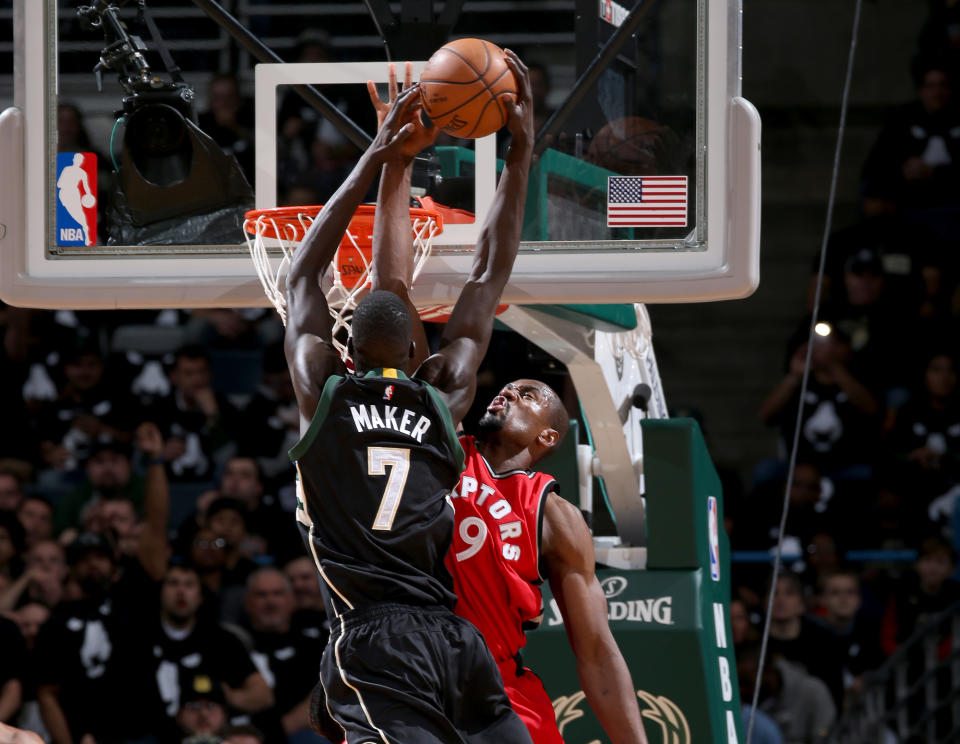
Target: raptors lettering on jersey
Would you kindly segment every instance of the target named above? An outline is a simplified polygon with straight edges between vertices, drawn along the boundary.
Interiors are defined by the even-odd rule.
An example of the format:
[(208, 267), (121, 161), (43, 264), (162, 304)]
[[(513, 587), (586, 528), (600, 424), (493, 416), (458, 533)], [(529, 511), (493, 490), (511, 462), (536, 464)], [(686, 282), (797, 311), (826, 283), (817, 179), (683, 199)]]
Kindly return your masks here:
[(496, 474), (477, 449), (473, 437), (462, 437), (460, 441), (465, 454), (465, 467), (452, 499), (455, 510), (454, 542), (445, 562), (454, 580), (454, 590), (458, 597), (455, 613), (473, 622), (480, 630), (497, 661), (515, 656), (525, 643), (524, 630), (537, 625), (542, 615), (541, 578), (539, 567), (540, 539), (543, 502), (549, 493), (557, 490), (555, 481), (550, 475), (518, 470)]

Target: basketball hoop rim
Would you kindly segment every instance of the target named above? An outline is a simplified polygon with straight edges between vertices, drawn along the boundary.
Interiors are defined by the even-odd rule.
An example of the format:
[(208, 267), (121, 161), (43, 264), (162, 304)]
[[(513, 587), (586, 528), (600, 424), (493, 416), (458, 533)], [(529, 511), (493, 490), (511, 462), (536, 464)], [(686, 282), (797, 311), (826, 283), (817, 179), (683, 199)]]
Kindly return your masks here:
[[(314, 219), (325, 205), (303, 205), (278, 207), (250, 210), (245, 213), (244, 231), (249, 234), (267, 238), (300, 241), (303, 237), (300, 231), (305, 231), (303, 218)], [(371, 235), (376, 211), (376, 204), (363, 204), (358, 206), (350, 222), (349, 230), (368, 231)], [(419, 207), (409, 207), (411, 222), (419, 220), (432, 220), (435, 224), (435, 235), (443, 231), (443, 211)], [(277, 235), (277, 229), (292, 230), (292, 234)]]

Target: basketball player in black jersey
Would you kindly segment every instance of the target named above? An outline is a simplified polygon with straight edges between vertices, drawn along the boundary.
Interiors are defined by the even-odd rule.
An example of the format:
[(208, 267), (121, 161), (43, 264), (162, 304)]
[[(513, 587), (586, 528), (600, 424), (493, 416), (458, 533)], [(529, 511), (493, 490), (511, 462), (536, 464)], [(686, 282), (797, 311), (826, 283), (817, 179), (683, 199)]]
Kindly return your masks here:
[[(526, 67), (510, 52), (507, 61), (519, 81), (519, 95), (508, 117), (512, 143), (490, 213), (475, 251), (474, 266), (444, 332), (440, 351), (423, 363), (433, 385), (404, 373), (416, 353), (406, 299), (378, 287), (383, 272), (374, 275), (375, 288), (355, 309), (348, 345), (357, 373), (348, 376), (332, 344), (332, 324), (319, 280), (332, 260), (347, 225), (381, 165), (391, 162), (405, 163), (436, 135), (421, 123), (416, 85), (401, 93), (385, 115), (378, 134), (349, 177), (321, 211), (292, 262), (287, 278), (286, 354), (300, 410), (302, 440), (290, 451), (298, 472), (297, 519), (321, 576), (333, 627), (320, 669), (331, 715), (345, 730), (349, 744), (450, 744), (454, 742), (531, 742), (525, 726), (511, 709), (492, 657), (475, 626), (453, 615), (454, 596), (443, 559), (452, 539), (453, 510), (448, 500), (461, 472), (463, 455), (453, 427), (472, 403), (477, 369), (489, 343), (494, 313), (517, 253), (533, 142), (532, 106)], [(374, 266), (383, 266), (390, 256), (374, 256)], [(395, 241), (398, 250), (408, 249), (409, 239)], [(390, 251), (391, 240), (374, 242)]]

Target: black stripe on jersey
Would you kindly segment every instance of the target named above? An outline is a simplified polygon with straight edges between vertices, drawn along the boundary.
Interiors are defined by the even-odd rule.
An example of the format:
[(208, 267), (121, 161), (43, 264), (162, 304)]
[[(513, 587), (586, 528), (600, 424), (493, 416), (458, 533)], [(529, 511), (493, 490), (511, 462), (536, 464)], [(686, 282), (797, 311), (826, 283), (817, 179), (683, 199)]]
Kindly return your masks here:
[(486, 459), (484, 455), (477, 448), (477, 451), (486, 467), (488, 472), (492, 478), (499, 479), (507, 478), (516, 475), (523, 475), (532, 480), (537, 474), (535, 471), (518, 469), (500, 472), (495, 471)]
[(545, 567), (542, 554), (542, 542), (543, 524), (546, 501), (551, 492), (559, 492), (559, 488), (556, 480), (550, 480), (544, 487), (538, 500), (537, 515), (537, 553), (538, 559), (537, 564), (539, 579), (538, 584), (542, 584), (549, 574)]

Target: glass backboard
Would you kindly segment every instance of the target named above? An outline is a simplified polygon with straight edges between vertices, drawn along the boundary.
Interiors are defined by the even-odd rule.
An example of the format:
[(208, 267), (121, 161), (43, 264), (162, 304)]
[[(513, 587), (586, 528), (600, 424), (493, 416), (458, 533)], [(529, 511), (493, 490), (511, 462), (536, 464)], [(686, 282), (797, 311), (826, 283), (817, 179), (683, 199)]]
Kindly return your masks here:
[[(606, 0), (559, 0), (368, 3), (234, 3), (231, 19), (287, 63), (261, 63), (200, 0), (146, 0), (144, 14), (135, 0), (13, 0), (14, 50), (13, 105), (0, 116), (0, 151), (6, 176), (0, 184), (0, 297), (11, 304), (55, 308), (250, 306), (267, 304), (240, 232), (246, 209), (324, 202), (349, 170), (376, 125), (364, 85), (367, 79), (386, 82), (388, 60), (423, 60), (448, 39), (474, 35), (515, 50), (533, 70), (537, 106), (538, 154), (530, 179), (521, 252), (503, 299), (512, 303), (558, 303), (696, 301), (744, 297), (758, 285), (760, 118), (740, 93), (740, 0), (644, 0), (624, 5)], [(508, 145), (504, 132), (476, 141), (445, 138), (419, 160), (413, 183), (419, 192), (469, 215), (441, 235), (414, 292), (418, 304), (453, 302), (470, 267), (472, 248), (495, 189), (499, 160)], [(310, 84), (330, 105), (320, 112), (293, 88)], [(656, 193), (669, 194), (669, 210), (649, 201)]]

